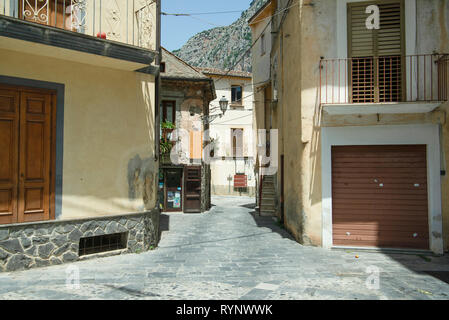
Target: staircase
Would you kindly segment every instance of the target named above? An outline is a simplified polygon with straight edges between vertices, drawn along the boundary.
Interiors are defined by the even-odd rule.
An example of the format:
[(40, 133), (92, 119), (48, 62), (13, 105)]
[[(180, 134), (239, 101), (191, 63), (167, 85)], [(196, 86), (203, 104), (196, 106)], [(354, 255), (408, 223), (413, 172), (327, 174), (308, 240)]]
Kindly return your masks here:
[(262, 200), (260, 204), (260, 216), (276, 216), (276, 194), (274, 184), (274, 176), (264, 176), (262, 184)]

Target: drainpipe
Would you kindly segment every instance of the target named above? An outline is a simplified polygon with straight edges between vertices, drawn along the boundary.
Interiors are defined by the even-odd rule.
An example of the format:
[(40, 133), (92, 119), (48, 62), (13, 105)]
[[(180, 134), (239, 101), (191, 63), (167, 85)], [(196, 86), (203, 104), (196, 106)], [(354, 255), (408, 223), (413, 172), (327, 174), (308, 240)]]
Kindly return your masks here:
[[(159, 146), (160, 142), (160, 103), (161, 81), (159, 68), (155, 80), (155, 102), (154, 115), (155, 113), (154, 137), (155, 141), (154, 142), (154, 158), (155, 162), (158, 162), (160, 155), (160, 150)], [(156, 50), (158, 54), (155, 61), (156, 66), (159, 67), (160, 66), (162, 50), (161, 47), (161, 0), (156, 0)], [(157, 177), (156, 194), (156, 208), (157, 212), (160, 212), (159, 187), (159, 169), (160, 161), (155, 172)]]
[[(158, 72), (155, 81), (155, 135), (154, 133), (155, 141), (155, 151), (154, 153), (155, 161), (158, 161), (159, 157), (160, 130), (160, 116), (159, 112), (160, 108), (160, 99), (161, 85), (160, 72)], [(161, 47), (161, 0), (156, 0), (156, 29), (157, 27), (156, 36), (156, 48), (158, 55), (155, 62), (158, 67), (161, 61), (161, 56), (162, 52)]]

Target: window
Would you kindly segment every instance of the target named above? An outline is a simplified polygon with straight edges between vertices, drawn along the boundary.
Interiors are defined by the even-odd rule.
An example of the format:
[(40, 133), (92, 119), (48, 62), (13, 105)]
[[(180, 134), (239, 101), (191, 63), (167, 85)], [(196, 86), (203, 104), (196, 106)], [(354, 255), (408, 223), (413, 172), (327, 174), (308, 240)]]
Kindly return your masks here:
[(261, 56), (265, 55), (266, 51), (265, 46), (265, 35), (264, 32), (261, 36), (260, 40), (261, 42)]
[(232, 86), (231, 91), (232, 91), (231, 98), (231, 103), (234, 104), (241, 105), (242, 103), (242, 98), (243, 90), (242, 86)]
[(161, 73), (165, 73), (166, 71), (166, 67), (165, 62), (161, 62), (160, 65), (160, 71)]
[(101, 253), (106, 252), (123, 249), (127, 249), (127, 242), (128, 234), (127, 232), (121, 233), (105, 235), (81, 238), (79, 244), (79, 256)]
[(367, 4), (362, 2), (348, 4), (348, 50), (351, 60), (349, 74), (351, 78), (351, 99), (353, 103), (396, 102), (401, 101), (403, 92), (403, 57), (404, 53), (403, 24), (403, 0), (387, 1), (378, 1), (372, 2), (380, 7), (380, 30), (370, 30), (365, 27), (367, 16), (365, 12)]
[(162, 115), (161, 122), (166, 122), (168, 121), (173, 123), (174, 125), (176, 122), (176, 102), (174, 101), (162, 101)]
[(70, 0), (51, 0), (47, 1), (37, 0), (32, 0), (22, 1), (19, 1), (19, 18), (22, 19), (33, 22), (82, 33), (85, 32), (86, 22), (86, 10), (83, 3), (78, 0), (68, 1)]
[(243, 129), (239, 128), (235, 128), (231, 129), (232, 152), (232, 156), (235, 157), (243, 157)]

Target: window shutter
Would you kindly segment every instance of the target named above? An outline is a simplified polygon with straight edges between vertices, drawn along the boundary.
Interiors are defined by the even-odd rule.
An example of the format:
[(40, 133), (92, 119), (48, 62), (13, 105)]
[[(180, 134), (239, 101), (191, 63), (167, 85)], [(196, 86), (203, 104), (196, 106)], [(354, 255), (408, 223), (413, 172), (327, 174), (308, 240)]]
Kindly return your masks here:
[(377, 34), (377, 56), (393, 56), (402, 55), (403, 51), (402, 44), (402, 22), (401, 5), (402, 1), (397, 1), (395, 2), (387, 3), (379, 5), (380, 11), (380, 30), (374, 33)]
[(348, 27), (349, 33), (348, 37), (349, 41), (349, 57), (369, 57), (375, 55), (375, 51), (374, 30), (370, 30), (366, 28), (366, 20), (367, 16), (366, 11), (367, 3), (352, 3), (348, 5)]
[[(348, 21), (349, 57), (361, 57), (402, 55), (403, 51), (402, 31), (403, 19), (401, 11), (403, 2), (402, 0), (391, 1), (356, 3), (352, 3), (348, 4)], [(370, 30), (366, 28), (366, 20), (368, 16), (366, 9), (370, 4), (375, 4), (379, 6), (380, 12), (380, 30)]]
[[(348, 53), (352, 60), (350, 73), (352, 90), (352, 103), (389, 102), (400, 101), (402, 94), (402, 59), (404, 50), (403, 27), (403, 0), (378, 1), (353, 3), (348, 4)], [(373, 4), (378, 5), (380, 10), (380, 30), (369, 30), (366, 26), (366, 20), (369, 16), (366, 12), (366, 8)]]

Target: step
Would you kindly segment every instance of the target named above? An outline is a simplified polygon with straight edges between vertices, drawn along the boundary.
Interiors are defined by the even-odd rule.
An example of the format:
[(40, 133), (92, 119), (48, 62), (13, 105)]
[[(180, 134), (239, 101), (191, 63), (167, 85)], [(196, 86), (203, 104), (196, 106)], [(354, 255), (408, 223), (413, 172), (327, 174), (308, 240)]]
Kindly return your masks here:
[(276, 215), (276, 212), (272, 211), (274, 212), (270, 211), (261, 211), (260, 214), (261, 216), (266, 217), (271, 217)]

